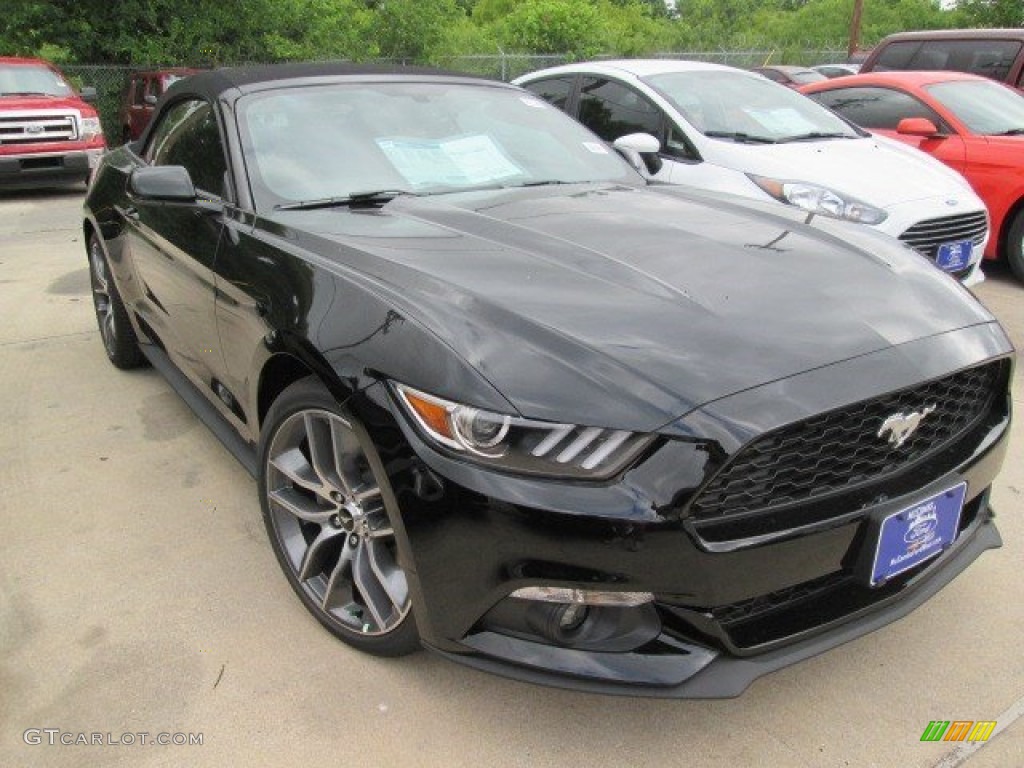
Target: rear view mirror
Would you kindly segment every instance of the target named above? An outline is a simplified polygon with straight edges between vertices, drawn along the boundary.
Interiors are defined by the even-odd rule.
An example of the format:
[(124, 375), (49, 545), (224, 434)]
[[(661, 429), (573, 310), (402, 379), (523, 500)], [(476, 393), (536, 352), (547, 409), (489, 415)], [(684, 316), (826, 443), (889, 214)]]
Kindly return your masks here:
[(94, 103), (97, 99), (97, 92), (94, 86), (83, 86), (80, 91), (80, 98), (87, 103)]
[(648, 174), (656, 174), (662, 168), (662, 161), (659, 154), (661, 147), (659, 140), (650, 134), (644, 133), (634, 133), (620, 137), (613, 142), (613, 147), (629, 162), (639, 171), (646, 170)]
[(933, 122), (926, 118), (916, 117), (914, 118), (905, 118), (900, 120), (897, 126), (897, 133), (903, 135), (926, 137), (932, 138), (942, 136)]
[(196, 190), (187, 170), (181, 166), (153, 166), (138, 168), (131, 173), (128, 183), (130, 192), (133, 196), (145, 200), (196, 202)]

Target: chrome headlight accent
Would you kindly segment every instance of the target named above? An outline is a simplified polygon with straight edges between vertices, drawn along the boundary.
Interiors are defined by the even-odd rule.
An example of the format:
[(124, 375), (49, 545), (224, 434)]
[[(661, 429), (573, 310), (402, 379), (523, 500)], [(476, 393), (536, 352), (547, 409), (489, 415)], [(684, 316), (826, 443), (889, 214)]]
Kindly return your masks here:
[(435, 444), (483, 463), (522, 473), (602, 479), (620, 471), (654, 440), (654, 436), (603, 428), (532, 420), (510, 415), (490, 412), (437, 397), (398, 383), (391, 383), (397, 399), (423, 435)]
[(871, 225), (881, 224), (889, 216), (885, 211), (837, 191), (813, 183), (775, 179), (748, 174), (749, 178), (760, 188), (769, 195), (779, 201), (808, 211), (838, 219)]
[(654, 598), (653, 594), (648, 592), (619, 592), (538, 586), (520, 588), (511, 593), (510, 597), (537, 601), (570, 604), (596, 605), (625, 607), (633, 607), (653, 602)]

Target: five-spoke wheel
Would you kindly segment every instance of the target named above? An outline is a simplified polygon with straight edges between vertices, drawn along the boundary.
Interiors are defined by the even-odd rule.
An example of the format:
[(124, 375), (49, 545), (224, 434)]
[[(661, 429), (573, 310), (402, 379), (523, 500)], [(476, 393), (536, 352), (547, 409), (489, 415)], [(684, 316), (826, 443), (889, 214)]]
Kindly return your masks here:
[(88, 256), (94, 306), (101, 338), (108, 357), (115, 366), (124, 369), (134, 368), (146, 362), (120, 296), (110, 273), (108, 261), (97, 235), (92, 235), (89, 241)]
[(312, 613), (339, 637), (368, 651), (389, 655), (408, 652), (418, 644), (410, 612), (411, 603), (406, 575), (398, 563), (397, 544), (382, 485), (387, 484), (368, 433), (352, 415), (342, 411), (327, 391), (313, 378), (292, 384), (271, 407), (264, 431), (261, 485), (263, 509), (272, 543), (291, 583)]

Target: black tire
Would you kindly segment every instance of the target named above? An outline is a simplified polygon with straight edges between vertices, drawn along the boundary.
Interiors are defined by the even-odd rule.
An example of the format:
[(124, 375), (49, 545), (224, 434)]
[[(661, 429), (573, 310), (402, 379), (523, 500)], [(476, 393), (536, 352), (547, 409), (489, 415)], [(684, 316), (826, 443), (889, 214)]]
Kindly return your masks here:
[(135, 333), (110, 271), (108, 262), (102, 246), (97, 236), (94, 234), (89, 237), (88, 248), (88, 259), (94, 306), (101, 338), (108, 358), (117, 368), (125, 370), (140, 367), (147, 362), (141, 350)]
[(1008, 231), (1006, 245), (1006, 259), (1013, 273), (1019, 281), (1024, 282), (1024, 209), (1020, 209), (1016, 214)]
[(400, 565), (394, 524), (398, 517), (397, 504), (379, 455), (365, 427), (348, 411), (342, 408), (319, 380), (310, 376), (287, 387), (269, 408), (260, 437), (258, 491), (265, 525), (276, 557), (293, 589), (313, 616), (335, 636), (366, 653), (389, 657), (405, 655), (421, 648), (406, 577)]

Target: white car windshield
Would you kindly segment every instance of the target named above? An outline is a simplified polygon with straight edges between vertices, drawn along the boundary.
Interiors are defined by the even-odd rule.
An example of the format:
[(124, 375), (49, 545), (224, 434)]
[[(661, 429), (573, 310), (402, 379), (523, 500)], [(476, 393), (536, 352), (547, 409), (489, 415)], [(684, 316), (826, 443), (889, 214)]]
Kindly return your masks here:
[(779, 86), (762, 77), (727, 71), (694, 71), (657, 74), (643, 79), (670, 101), (696, 130), (711, 138), (744, 142), (779, 143), (790, 141), (842, 138), (858, 138), (861, 134), (833, 113), (793, 90)]
[(431, 194), (472, 189), (587, 182), (644, 183), (640, 176), (602, 141), (554, 107), (528, 93), (503, 87), (449, 83), (371, 82), (282, 89), (246, 96), (239, 111), (244, 147), (257, 200), (260, 207), (381, 192)]
[(71, 87), (55, 72), (47, 67), (35, 65), (0, 65), (0, 96), (30, 96), (35, 95), (63, 97), (73, 94)]

